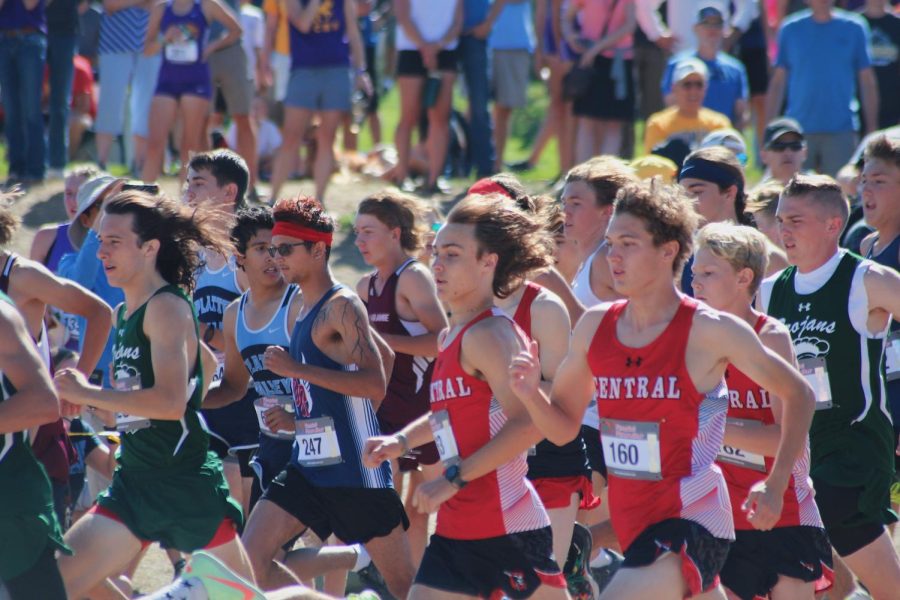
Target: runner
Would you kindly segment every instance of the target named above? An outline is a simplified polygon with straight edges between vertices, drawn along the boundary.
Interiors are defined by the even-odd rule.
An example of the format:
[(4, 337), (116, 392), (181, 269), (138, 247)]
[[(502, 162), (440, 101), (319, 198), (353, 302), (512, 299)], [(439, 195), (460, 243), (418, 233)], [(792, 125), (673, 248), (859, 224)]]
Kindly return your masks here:
[(290, 329), (303, 302), (296, 285), (286, 283), (268, 251), (271, 244), (271, 232), (274, 222), (270, 208), (252, 208), (239, 211), (230, 235), (236, 251), (236, 264), (247, 279), (248, 289), (225, 310), (223, 321), (224, 353), (224, 370), (220, 384), (209, 392), (203, 403), (205, 409), (215, 409), (235, 403), (245, 397), (248, 386), (251, 382), (256, 392), (255, 408), (260, 428), (259, 450), (250, 463), (255, 473), (250, 503), (250, 510), (274, 477), (283, 470), (290, 458), (294, 437), (294, 420), (290, 380), (276, 375), (263, 367), (263, 353), (268, 346), (277, 345), (287, 349), (290, 344)]
[[(447, 325), (447, 319), (437, 297), (433, 278), (428, 268), (411, 257), (421, 248), (421, 207), (414, 198), (397, 192), (385, 191), (366, 198), (359, 205), (354, 229), (357, 246), (366, 264), (376, 268), (373, 273), (362, 278), (357, 285), (356, 292), (366, 305), (370, 326), (381, 335), (396, 354), (393, 369), (388, 382), (386, 395), (377, 412), (381, 432), (391, 435), (429, 411), (429, 389), (434, 358), (438, 351), (437, 336)], [(441, 473), (438, 451), (433, 442), (416, 449), (414, 456), (391, 462), (399, 495), (407, 498), (406, 513), (410, 517), (409, 540), (414, 566), (418, 567), (428, 539), (428, 515), (416, 511), (412, 505), (415, 490), (420, 483), (438, 478)], [(404, 472), (409, 474), (408, 490), (402, 486)]]
[[(868, 258), (895, 271), (900, 271), (900, 187), (900, 141), (883, 136), (875, 139), (867, 146), (861, 180), (862, 205), (866, 223), (877, 230), (861, 242), (861, 252)], [(900, 468), (900, 359), (900, 355), (894, 350), (893, 339), (900, 339), (896, 332), (900, 329), (900, 324), (895, 319), (891, 324), (890, 339), (892, 344), (885, 354), (886, 388), (898, 451), (895, 455), (895, 478), (892, 487), (892, 502), (895, 512), (900, 504), (900, 482), (897, 478), (897, 472)]]
[[(900, 274), (837, 247), (849, 214), (849, 206), (838, 184), (828, 176), (795, 175), (783, 191), (776, 214), (791, 268), (763, 282), (760, 292), (760, 306), (787, 325), (802, 369), (816, 391), (817, 410), (810, 431), (811, 475), (816, 491), (816, 501), (833, 548), (876, 600), (896, 597), (900, 586), (900, 561), (884, 526), (898, 519), (890, 505), (890, 489), (894, 474), (895, 444), (881, 366), (885, 334), (891, 314), (900, 314)], [(869, 196), (870, 209), (878, 203)], [(829, 372), (843, 375), (829, 377)]]
[(543, 598), (566, 598), (565, 580), (553, 556), (550, 522), (537, 494), (527, 479), (526, 450), (541, 438), (521, 404), (510, 391), (508, 370), (512, 359), (527, 343), (520, 329), (494, 303), (494, 297), (506, 298), (518, 288), (528, 274), (549, 264), (552, 241), (539, 222), (509, 204), (507, 199), (497, 196), (470, 196), (454, 208), (436, 239), (434, 270), (439, 296), (450, 313), (450, 327), (443, 335), (431, 385), (431, 413), (415, 421), (397, 434), (370, 439), (366, 445), (366, 463), (372, 466), (431, 440), (436, 440), (445, 469), (442, 477), (419, 486), (416, 496), (418, 511), (438, 512), (436, 530), (432, 535), (409, 598), (416, 599), (456, 595), (521, 598), (537, 595)]
[(612, 525), (626, 558), (600, 599), (680, 598), (694, 596), (725, 598), (717, 579), (726, 558), (734, 530), (725, 481), (713, 460), (724, 438), (727, 392), (723, 379), (726, 365), (730, 362), (785, 401), (778, 451), (769, 477), (753, 486), (745, 502), (749, 522), (758, 529), (771, 529), (781, 515), (782, 501), (795, 460), (800, 456), (812, 411), (812, 392), (791, 365), (762, 346), (750, 327), (735, 318), (712, 310), (677, 292), (674, 279), (690, 252), (696, 220), (690, 201), (677, 188), (653, 183), (628, 186), (618, 195), (607, 234), (608, 259), (616, 291), (628, 299), (591, 310), (576, 326), (570, 351), (556, 375), (551, 402), (539, 390), (540, 365), (535, 344), (516, 358), (510, 373), (513, 389), (539, 419), (550, 440), (560, 444), (576, 436), (584, 410), (596, 392), (603, 437), (603, 450), (610, 474), (609, 497)]
[(245, 597), (258, 597), (248, 585), (254, 578), (235, 529), (243, 522), (239, 505), (229, 496), (220, 461), (208, 451), (209, 437), (199, 416), (203, 379), (199, 325), (184, 287), (189, 290), (200, 259), (195, 248), (199, 245), (223, 252), (227, 249), (214, 239), (215, 233), (206, 223), (210, 215), (203, 209), (192, 210), (169, 199), (131, 191), (118, 194), (105, 205), (99, 232), (101, 243), (99, 254), (110, 283), (123, 289), (126, 301), (117, 308), (116, 345), (114, 352), (115, 391), (92, 385), (75, 369), (63, 369), (54, 378), (61, 397), (70, 402), (116, 412), (118, 429), (123, 432), (119, 463), (111, 485), (99, 498), (96, 505), (65, 535), (76, 554), (59, 560), (69, 598), (87, 597), (110, 576), (121, 573), (142, 548), (154, 541), (188, 554), (204, 548), (242, 576), (214, 585), (209, 594), (216, 598), (237, 586)]
[[(746, 211), (746, 184), (743, 168), (733, 152), (723, 147), (709, 147), (694, 151), (686, 158), (678, 177), (679, 183), (694, 200), (696, 210), (700, 217), (701, 224), (724, 222), (732, 222), (746, 225), (751, 222), (750, 216)], [(787, 261), (782, 250), (772, 244), (768, 244), (768, 262), (771, 274), (787, 267)], [(692, 295), (693, 291), (691, 287), (693, 256), (686, 263), (681, 276), (681, 290), (684, 294)]]
[[(763, 597), (775, 600), (811, 600), (833, 580), (831, 550), (815, 501), (809, 474), (809, 444), (795, 464), (784, 497), (782, 516), (772, 531), (756, 531), (746, 518), (741, 505), (755, 483), (770, 473), (776, 451), (782, 417), (781, 401), (731, 365), (724, 374), (730, 392), (724, 445), (717, 460), (727, 482), (737, 536), (721, 574), (723, 586), (735, 597), (745, 600)], [(754, 329), (764, 346), (796, 366), (790, 334), (780, 322), (752, 309), (752, 301), (765, 274), (767, 263), (767, 240), (763, 234), (749, 227), (714, 222), (701, 229), (696, 238), (693, 286), (696, 298), (719, 310), (737, 316)], [(817, 580), (822, 580), (822, 586), (814, 585)]]
[[(211, 448), (224, 463), (226, 476), (231, 494), (242, 506), (245, 515), (249, 513), (249, 506), (254, 474), (249, 461), (259, 442), (259, 429), (253, 404), (257, 397), (255, 390), (250, 388), (240, 401), (219, 409), (207, 409), (205, 404), (202, 413), (211, 434)], [(194, 155), (190, 161), (182, 199), (192, 207), (203, 206), (222, 212), (223, 217), (214, 221), (219, 239), (227, 239), (235, 211), (243, 207), (249, 183), (249, 171), (243, 158), (229, 150), (216, 150)], [(225, 337), (223, 331), (223, 317), (225, 308), (247, 288), (247, 276), (243, 270), (237, 268), (234, 257), (205, 250), (202, 264), (195, 277), (193, 300), (201, 326), (202, 340), (215, 351), (218, 367), (210, 382), (212, 388), (221, 381), (224, 365)]]
[(6, 592), (11, 600), (65, 600), (66, 593), (54, 554), (56, 550), (67, 551), (56, 516), (50, 482), (43, 468), (31, 452), (28, 431), (59, 419), (59, 405), (48, 372), (36, 350), (21, 316), (5, 294), (0, 293), (0, 387), (0, 539), (4, 540), (0, 545), (0, 597)]
[(271, 255), (277, 254), (277, 263), (286, 280), (298, 284), (303, 294), (303, 307), (291, 335), (290, 353), (275, 345), (265, 349), (263, 367), (279, 376), (291, 378), (297, 434), (289, 465), (274, 479), (256, 506), (243, 536), (258, 578), (264, 589), (297, 582), (293, 575), (273, 560), (283, 543), (310, 528), (324, 541), (333, 533), (342, 543), (363, 543), (391, 591), (398, 598), (406, 597), (414, 571), (405, 532), (409, 524), (400, 499), (393, 487), (389, 463), (368, 469), (360, 462), (364, 439), (379, 433), (375, 411), (386, 390), (385, 368), (363, 306), (356, 295), (334, 281), (328, 265), (334, 225), (320, 204), (308, 197), (280, 200), (274, 208)]

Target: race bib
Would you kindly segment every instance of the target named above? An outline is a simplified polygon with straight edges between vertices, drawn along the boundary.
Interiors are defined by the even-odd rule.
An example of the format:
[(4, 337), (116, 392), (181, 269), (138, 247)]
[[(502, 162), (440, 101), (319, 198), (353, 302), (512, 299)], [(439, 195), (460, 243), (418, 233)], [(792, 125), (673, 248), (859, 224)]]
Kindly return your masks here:
[(119, 433), (131, 432), (150, 427), (151, 423), (149, 419), (142, 417), (134, 416), (123, 413), (116, 413), (116, 431), (121, 432)]
[(287, 413), (293, 414), (293, 400), (289, 397), (278, 398), (265, 396), (259, 398), (254, 401), (254, 406), (258, 419), (260, 429), (263, 434), (280, 439), (293, 439), (295, 435), (295, 431), (282, 429), (273, 431), (267, 426), (263, 415), (270, 409), (274, 407), (280, 407)]
[(766, 471), (765, 460), (763, 456), (749, 452), (727, 445), (723, 444), (716, 459), (724, 463), (730, 464), (765, 473)]
[(646, 480), (662, 480), (659, 438), (659, 424), (654, 422), (641, 422), (610, 419), (600, 419), (600, 430), (602, 447), (607, 468), (610, 473), (623, 478)]
[(814, 390), (816, 402), (815, 409), (820, 410), (830, 409), (833, 405), (832, 401), (829, 378), (825, 359), (820, 357), (813, 358), (801, 359), (799, 362), (801, 373)]
[(300, 465), (307, 467), (319, 467), (342, 463), (342, 458), (333, 420), (330, 416), (311, 419), (304, 419), (296, 421), (295, 437), (298, 450), (297, 454)]
[(179, 42), (172, 42), (165, 45), (165, 57), (168, 62), (178, 64), (190, 64), (198, 62), (199, 58), (199, 43), (195, 40), (187, 40)]
[(885, 356), (886, 378), (888, 382), (900, 378), (900, 331), (894, 331), (889, 334), (887, 338), (885, 352)]
[(452, 429), (450, 422), (449, 414), (447, 410), (440, 410), (429, 415), (429, 420), (432, 430), (434, 438), (442, 463), (447, 467), (460, 462), (458, 447)]

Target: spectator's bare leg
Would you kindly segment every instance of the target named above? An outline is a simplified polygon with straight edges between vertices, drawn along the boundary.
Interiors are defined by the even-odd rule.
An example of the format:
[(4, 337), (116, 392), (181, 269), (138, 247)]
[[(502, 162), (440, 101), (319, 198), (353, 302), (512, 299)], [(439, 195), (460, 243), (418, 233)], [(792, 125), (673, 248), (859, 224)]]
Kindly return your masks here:
[(504, 163), (503, 158), (506, 142), (507, 142), (509, 123), (513, 108), (499, 105), (495, 102), (494, 109), (494, 138), (496, 153), (495, 165), (494, 170), (498, 172), (502, 171)]
[(317, 139), (317, 148), (314, 166), (315, 198), (324, 204), (324, 195), (335, 165), (334, 146), (336, 133), (344, 113), (340, 111), (321, 111), (320, 115), (321, 121), (316, 133)]
[(237, 131), (237, 151), (244, 159), (247, 164), (250, 175), (250, 186), (254, 187), (258, 179), (257, 129), (254, 120), (248, 115), (232, 115)]
[(411, 140), (412, 134), (418, 124), (422, 103), (422, 96), (425, 80), (418, 77), (398, 77), (397, 81), (400, 97), (400, 116), (394, 138), (398, 156), (398, 162), (394, 171), (394, 183), (401, 183), (408, 176), (411, 147)]
[(205, 127), (210, 103), (207, 99), (189, 95), (183, 95), (180, 101), (180, 107), (182, 115), (182, 131), (180, 147), (181, 169), (182, 179), (186, 174), (186, 167), (193, 153), (201, 152), (207, 149), (207, 144), (205, 138)]
[[(147, 152), (142, 171), (142, 179), (146, 182), (155, 182), (162, 172), (168, 135), (174, 123), (178, 107), (177, 100), (171, 97), (158, 95), (153, 98), (151, 105), (149, 121), (153, 125), (150, 129), (150, 133), (147, 146)], [(205, 123), (205, 116), (201, 121)]]
[(441, 72), (441, 85), (437, 100), (434, 106), (428, 110), (428, 116), (429, 126), (427, 142), (429, 162), (429, 170), (427, 184), (430, 186), (436, 183), (444, 168), (449, 138), (449, 122), (452, 105), (452, 97), (455, 78), (455, 73), (449, 72)]
[(300, 145), (304, 138), (305, 133), (313, 114), (312, 110), (289, 107), (285, 107), (285, 114), (283, 128), (283, 141), (274, 162), (271, 180), (271, 194), (273, 202), (278, 198), (281, 188), (290, 174), (291, 170), (296, 163)]

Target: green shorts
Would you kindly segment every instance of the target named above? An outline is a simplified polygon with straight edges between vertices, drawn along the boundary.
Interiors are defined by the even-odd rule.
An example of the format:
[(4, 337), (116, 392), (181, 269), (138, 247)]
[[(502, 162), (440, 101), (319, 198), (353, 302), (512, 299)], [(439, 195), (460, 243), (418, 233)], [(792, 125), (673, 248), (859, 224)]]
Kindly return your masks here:
[(211, 540), (224, 519), (231, 519), (239, 529), (243, 523), (241, 508), (235, 500), (230, 497), (221, 462), (212, 453), (208, 453), (206, 462), (199, 468), (175, 471), (126, 471), (121, 468), (115, 472), (110, 487), (100, 495), (97, 502), (100, 508), (114, 513), (133, 534), (143, 541), (158, 542), (164, 547), (189, 553), (205, 547)]
[(71, 550), (64, 544), (61, 531), (54, 513), (52, 504), (43, 513), (23, 515), (12, 517), (0, 516), (0, 582), (13, 579), (28, 571), (42, 555), (48, 544), (67, 554), (71, 554)]

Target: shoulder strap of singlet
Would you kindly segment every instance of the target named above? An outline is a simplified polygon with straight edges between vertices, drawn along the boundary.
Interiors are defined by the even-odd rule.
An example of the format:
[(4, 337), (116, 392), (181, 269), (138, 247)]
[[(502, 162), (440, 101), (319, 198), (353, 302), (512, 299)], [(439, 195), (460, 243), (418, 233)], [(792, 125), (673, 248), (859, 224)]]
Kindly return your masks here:
[(18, 258), (18, 255), (14, 253), (10, 253), (2, 271), (0, 274), (0, 289), (4, 294), (8, 294), (9, 290), (9, 287), (11, 271)]
[(513, 318), (513, 320), (526, 334), (530, 339), (532, 337), (531, 316), (531, 308), (534, 301), (541, 291), (542, 287), (532, 282), (526, 282), (523, 295), (519, 302)]
[(400, 274), (409, 266), (413, 263), (417, 262), (415, 259), (410, 257), (395, 270), (394, 275), (399, 277)]
[(377, 279), (378, 272), (377, 270), (372, 272), (369, 276), (368, 285), (368, 297), (370, 298), (376, 295), (376, 288), (375, 283)]
[(769, 317), (765, 314), (760, 314), (754, 326), (754, 332), (759, 334), (762, 328), (767, 321)]

